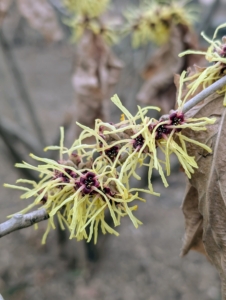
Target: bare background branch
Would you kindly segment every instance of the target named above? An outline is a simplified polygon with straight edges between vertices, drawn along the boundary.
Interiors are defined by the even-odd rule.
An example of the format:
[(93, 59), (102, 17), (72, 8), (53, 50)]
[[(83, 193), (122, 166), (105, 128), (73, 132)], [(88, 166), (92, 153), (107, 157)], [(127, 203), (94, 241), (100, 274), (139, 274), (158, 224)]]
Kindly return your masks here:
[(44, 209), (39, 209), (41, 210), (37, 210), (30, 213), (24, 214), (16, 214), (11, 218), (7, 221), (1, 224), (0, 225), (0, 238), (14, 231), (31, 226), (33, 225), (49, 218), (49, 216)]

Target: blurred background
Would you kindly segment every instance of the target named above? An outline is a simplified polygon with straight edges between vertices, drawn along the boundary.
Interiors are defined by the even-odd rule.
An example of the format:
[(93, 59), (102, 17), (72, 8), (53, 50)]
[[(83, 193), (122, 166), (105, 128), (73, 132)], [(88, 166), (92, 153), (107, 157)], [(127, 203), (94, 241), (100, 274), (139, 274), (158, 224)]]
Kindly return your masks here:
[[(218, 275), (213, 266), (200, 254), (191, 251), (184, 259), (179, 256), (184, 232), (184, 221), (180, 207), (182, 202), (186, 184), (186, 177), (177, 167), (169, 179), (169, 186), (166, 190), (158, 179), (154, 181), (154, 190), (161, 193), (161, 197), (145, 196), (147, 203), (140, 205), (136, 215), (144, 224), (136, 230), (129, 219), (125, 217), (119, 229), (120, 236), (101, 236), (95, 248), (89, 247), (83, 242), (70, 241), (62, 245), (62, 238), (56, 229), (49, 234), (46, 245), (41, 245), (41, 239), (46, 227), (46, 222), (40, 223), (38, 231), (31, 227), (3, 237), (0, 241), (0, 292), (6, 300), (48, 299), (107, 300), (187, 300), (196, 299), (203, 300), (220, 299), (220, 285)], [(75, 116), (71, 112), (76, 111), (75, 95), (71, 81), (75, 62), (76, 44), (70, 43), (70, 32), (67, 26), (62, 23), (63, 13), (58, 0), (48, 1), (55, 12), (61, 27), (63, 39), (52, 43), (31, 27), (18, 11), (17, 5), (13, 2), (3, 21), (0, 30), (0, 193), (0, 222), (4, 222), (7, 216), (24, 208), (30, 201), (20, 199), (19, 191), (3, 188), (4, 183), (14, 184), (17, 179), (26, 175), (15, 169), (14, 164), (22, 159), (30, 161), (28, 154), (36, 148), (36, 155), (45, 156), (42, 147), (59, 143), (59, 127), (63, 125), (67, 127), (67, 142), (71, 143), (74, 133)], [(150, 44), (136, 49), (131, 48), (131, 37), (126, 37), (111, 49), (124, 64), (119, 81), (113, 90), (112, 95), (117, 93), (125, 106), (134, 114), (137, 105), (136, 96), (143, 83), (141, 75), (143, 68), (157, 48)], [(211, 37), (215, 28), (220, 24), (225, 22), (226, 1), (199, 0), (191, 2), (199, 7), (199, 15), (195, 28), (198, 34), (203, 30)], [(113, 0), (112, 5), (113, 12), (122, 18), (122, 14), (129, 4), (139, 5), (139, 1), (121, 0)], [(120, 111), (110, 103), (110, 122), (117, 122), (120, 118)], [(200, 37), (201, 46), (207, 46)]]

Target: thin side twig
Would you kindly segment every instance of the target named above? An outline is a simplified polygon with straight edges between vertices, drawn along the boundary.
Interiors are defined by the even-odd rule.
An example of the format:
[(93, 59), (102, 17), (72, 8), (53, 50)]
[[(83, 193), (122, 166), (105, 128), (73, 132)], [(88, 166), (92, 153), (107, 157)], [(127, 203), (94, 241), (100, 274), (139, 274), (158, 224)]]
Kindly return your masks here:
[(28, 111), (32, 120), (39, 139), (42, 144), (45, 145), (45, 141), (42, 129), (40, 125), (40, 123), (34, 109), (28, 92), (25, 86), (25, 81), (24, 83), (23, 77), (20, 71), (15, 57), (10, 44), (8, 42), (2, 30), (0, 30), (0, 45), (6, 61), (10, 71), (16, 87), (21, 99), (25, 104)]
[[(11, 141), (11, 140), (8, 134), (3, 130), (2, 129), (1, 125), (0, 127), (0, 136), (4, 142), (4, 143), (8, 149), (8, 151), (11, 155), (15, 163), (23, 161), (23, 157), (21, 153), (16, 149)], [(25, 169), (21, 169), (20, 172), (21, 172), (26, 176), (33, 180), (37, 180), (37, 178), (31, 170), (27, 169), (23, 168)]]
[(34, 224), (40, 222), (49, 218), (49, 216), (44, 208), (39, 210), (33, 211), (33, 212), (22, 215), (23, 214), (16, 214), (10, 219), (0, 224), (0, 238), (17, 230), (32, 226)]
[(25, 135), (24, 133), (24, 129), (22, 128), (17, 124), (17, 125), (8, 119), (0, 115), (0, 131), (6, 132), (4, 133), (12, 138), (15, 138), (19, 140), (27, 149), (33, 153), (37, 154), (39, 157), (42, 152), (42, 148), (41, 150), (40, 143), (29, 133), (27, 131)]
[(204, 30), (207, 32), (210, 27), (211, 27), (213, 19), (215, 16), (215, 14), (221, 3), (221, 0), (215, 0), (206, 10), (206, 12), (202, 21), (199, 25), (198, 27), (198, 31), (201, 32)]

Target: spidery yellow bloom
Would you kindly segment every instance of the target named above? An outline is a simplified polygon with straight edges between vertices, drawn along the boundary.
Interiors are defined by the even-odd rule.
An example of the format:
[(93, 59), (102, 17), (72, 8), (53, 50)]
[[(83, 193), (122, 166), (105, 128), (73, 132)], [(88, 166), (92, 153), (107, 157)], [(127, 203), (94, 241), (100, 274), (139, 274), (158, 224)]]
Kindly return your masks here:
[(70, 14), (70, 17), (65, 20), (65, 24), (72, 28), (72, 34), (71, 41), (75, 42), (80, 39), (87, 30), (91, 31), (95, 36), (101, 36), (107, 44), (111, 45), (118, 41), (118, 36), (116, 32), (116, 28), (110, 22), (102, 20), (101, 16), (107, 9), (109, 4), (109, 0), (65, 0), (64, 3)]
[(184, 71), (181, 75), (180, 80), (177, 103), (178, 107), (177, 111), (173, 112), (169, 115), (168, 120), (162, 120), (160, 119), (158, 124), (152, 125), (152, 132), (155, 136), (157, 146), (161, 149), (165, 156), (166, 170), (167, 175), (171, 174), (170, 173), (170, 156), (173, 152), (176, 155), (184, 170), (189, 179), (191, 178), (191, 174), (194, 173), (194, 169), (198, 167), (194, 157), (189, 156), (186, 149), (186, 142), (193, 143), (205, 149), (206, 151), (211, 152), (212, 150), (207, 146), (194, 140), (190, 139), (183, 134), (182, 129), (189, 128), (196, 131), (206, 130), (206, 126), (215, 123), (215, 118), (210, 119), (205, 117), (201, 118), (186, 118), (186, 114), (183, 113), (183, 107), (185, 100), (181, 101), (182, 91), (182, 87), (184, 83), (186, 72)]
[[(17, 188), (26, 191), (20, 198), (26, 198), (35, 197), (34, 202), (19, 213), (25, 213), (32, 208), (38, 205), (42, 204), (49, 214), (50, 218), (46, 233), (43, 238), (43, 243), (45, 243), (46, 236), (51, 227), (55, 228), (53, 217), (57, 216), (62, 229), (66, 226), (70, 231), (70, 238), (85, 239), (89, 241), (93, 235), (95, 243), (97, 240), (98, 227), (100, 226), (103, 233), (109, 232), (118, 235), (118, 233), (106, 223), (105, 218), (106, 210), (110, 213), (115, 226), (119, 226), (121, 217), (129, 215), (135, 227), (142, 223), (133, 215), (133, 211), (138, 207), (128, 205), (134, 200), (142, 200), (134, 189), (127, 189), (117, 178), (118, 176), (117, 171), (109, 167), (108, 170), (99, 164), (94, 162), (91, 168), (84, 168), (78, 169), (78, 165), (82, 163), (74, 153), (68, 160), (61, 160), (57, 162), (49, 159), (41, 158), (31, 155), (31, 157), (43, 163), (37, 166), (33, 166), (24, 162), (15, 166), (39, 171), (41, 179), (38, 183), (28, 180), (18, 180), (17, 183), (27, 183), (32, 185), (32, 188), (27, 188), (5, 184), (6, 187)], [(89, 234), (87, 234), (87, 228), (89, 225)]]
[(134, 47), (138, 47), (143, 44), (150, 42), (160, 45), (165, 44), (169, 39), (170, 34), (171, 26), (180, 24), (186, 26), (191, 27), (194, 20), (194, 8), (190, 6), (185, 7), (181, 1), (174, 1), (163, 3), (158, 3), (158, 1), (151, 1), (153, 2), (145, 1), (140, 7), (132, 8), (128, 9), (124, 16), (127, 20), (127, 24), (123, 31), (125, 34), (132, 33), (132, 43)]
[[(181, 57), (188, 54), (193, 54), (204, 55), (206, 59), (211, 65), (206, 68), (197, 68), (195, 74), (187, 77), (183, 81), (188, 83), (187, 87), (189, 90), (185, 97), (185, 101), (196, 92), (196, 91), (200, 86), (204, 89), (209, 86), (216, 81), (226, 74), (226, 40), (223, 36), (222, 41), (216, 40), (219, 29), (226, 27), (226, 23), (218, 26), (214, 33), (212, 40), (207, 37), (204, 33), (201, 34), (203, 37), (210, 45), (207, 51), (199, 51), (189, 50), (182, 52), (179, 56)], [(226, 86), (217, 91), (220, 95), (224, 93), (224, 98), (223, 105), (226, 106)]]
[(107, 8), (109, 4), (109, 0), (64, 0), (64, 3), (67, 9), (72, 13), (74, 13), (87, 16), (88, 17), (97, 17), (101, 15)]
[[(205, 130), (205, 126), (215, 121), (207, 118), (189, 119), (182, 113), (183, 102), (180, 98), (182, 86), (185, 74), (181, 75), (181, 85), (178, 98), (178, 111), (171, 113), (167, 119), (156, 120), (147, 116), (149, 110), (160, 110), (156, 107), (139, 108), (137, 113), (134, 117), (122, 104), (117, 95), (112, 98), (113, 103), (120, 109), (123, 116), (118, 124), (103, 122), (97, 119), (94, 130), (80, 124), (83, 129), (78, 139), (68, 149), (64, 145), (64, 135), (63, 128), (61, 128), (61, 138), (59, 146), (51, 146), (44, 149), (59, 150), (60, 156), (59, 161), (37, 157), (31, 153), (31, 157), (37, 161), (38, 165), (34, 166), (25, 162), (15, 165), (21, 168), (26, 168), (37, 171), (40, 177), (38, 182), (20, 179), (16, 182), (30, 184), (31, 188), (21, 186), (5, 184), (6, 187), (17, 188), (24, 191), (21, 198), (29, 198), (34, 197), (34, 202), (19, 213), (24, 213), (37, 206), (41, 206), (45, 208), (50, 217), (42, 242), (45, 243), (47, 235), (51, 228), (55, 229), (54, 216), (56, 216), (62, 229), (66, 227), (70, 230), (70, 238), (83, 239), (90, 241), (93, 236), (96, 244), (97, 240), (99, 227), (104, 233), (119, 234), (116, 230), (108, 225), (105, 219), (107, 212), (112, 217), (114, 227), (120, 225), (121, 217), (128, 216), (136, 228), (142, 223), (133, 215), (139, 206), (131, 204), (134, 200), (146, 201), (139, 196), (139, 192), (144, 192), (158, 196), (159, 194), (154, 192), (151, 182), (151, 178), (153, 167), (158, 171), (165, 186), (168, 185), (166, 178), (170, 173), (170, 157), (171, 153), (175, 153), (189, 178), (197, 166), (194, 157), (189, 156), (186, 150), (186, 142), (194, 143), (210, 152), (210, 148), (189, 138), (182, 134), (182, 128), (188, 128), (195, 130)], [(136, 170), (143, 165), (148, 167), (148, 189), (138, 189), (130, 187), (130, 178), (141, 179)], [(83, 142), (88, 137), (92, 137), (97, 141), (90, 145)], [(159, 160), (157, 148), (161, 150), (164, 155), (164, 160)]]

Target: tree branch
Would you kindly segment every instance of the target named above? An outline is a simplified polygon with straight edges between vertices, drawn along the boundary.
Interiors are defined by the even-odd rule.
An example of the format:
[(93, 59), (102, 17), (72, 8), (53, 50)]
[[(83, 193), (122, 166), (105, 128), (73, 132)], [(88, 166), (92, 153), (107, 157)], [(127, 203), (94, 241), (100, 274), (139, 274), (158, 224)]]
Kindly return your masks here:
[[(4, 143), (7, 147), (9, 151), (7, 152), (10, 153), (15, 163), (23, 161), (23, 157), (21, 153), (16, 149), (15, 149), (14, 145), (11, 141), (9, 135), (8, 136), (7, 131), (6, 133), (0, 125), (0, 137), (3, 139)], [(37, 178), (32, 170), (27, 169), (23, 168), (25, 169), (20, 169), (20, 173), (21, 172), (26, 176), (33, 180), (37, 180)]]
[(42, 129), (31, 100), (22, 75), (17, 64), (17, 62), (11, 47), (6, 38), (2, 30), (0, 30), (0, 46), (4, 55), (4, 57), (10, 72), (11, 72), (12, 78), (14, 81), (15, 86), (20, 97), (26, 106), (27, 111), (28, 111), (32, 121), (40, 142), (44, 145), (45, 145), (45, 140)]
[(208, 87), (206, 88), (198, 94), (185, 103), (184, 107), (183, 108), (183, 113), (185, 113), (191, 109), (193, 107), (218, 90), (220, 90), (225, 84), (226, 86), (226, 76), (223, 77)]
[[(36, 223), (40, 222), (49, 218), (49, 216), (45, 209), (40, 209), (27, 214), (21, 215), (23, 214), (18, 214), (14, 215), (11, 219), (5, 222), (0, 224), (0, 238), (14, 231), (31, 226)], [(184, 105), (183, 111), (184, 113), (215, 92), (220, 89), (225, 85), (226, 85), (226, 76), (211, 85), (191, 99)]]
[(49, 218), (49, 216), (44, 208), (39, 210), (33, 211), (33, 212), (22, 215), (23, 214), (16, 214), (10, 219), (0, 224), (0, 238), (14, 231), (24, 228), (29, 227), (36, 223), (40, 222)]
[(42, 148), (40, 147), (40, 143), (28, 132), (27, 131), (25, 135), (24, 133), (24, 129), (20, 126), (17, 124), (15, 124), (8, 119), (0, 115), (0, 133), (2, 130), (5, 134), (14, 139), (15, 138), (19, 140), (29, 151), (38, 155), (39, 156), (40, 156), (42, 152)]

